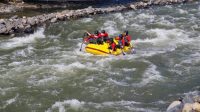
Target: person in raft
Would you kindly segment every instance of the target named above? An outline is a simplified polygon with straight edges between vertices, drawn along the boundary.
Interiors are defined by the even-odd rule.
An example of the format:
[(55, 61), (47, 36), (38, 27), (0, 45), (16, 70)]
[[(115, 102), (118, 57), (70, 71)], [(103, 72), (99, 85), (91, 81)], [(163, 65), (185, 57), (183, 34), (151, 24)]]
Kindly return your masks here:
[(92, 34), (88, 32), (86, 32), (84, 36), (84, 42), (87, 43), (96, 43), (96, 38), (95, 40), (94, 34)]
[(101, 33), (97, 30), (94, 32), (94, 37), (97, 41), (97, 44), (103, 44), (102, 37)]
[(107, 42), (109, 40), (109, 36), (108, 33), (104, 30), (102, 30), (101, 33), (102, 38), (104, 42)]
[(117, 46), (115, 47), (119, 48), (123, 48), (123, 35), (121, 34), (118, 35), (120, 36), (115, 37), (115, 40), (119, 41), (118, 42)]
[(114, 42), (113, 38), (108, 39), (111, 40), (109, 42), (110, 46), (111, 47), (107, 48), (113, 51), (116, 51), (117, 47), (116, 43)]
[(101, 33), (97, 30), (93, 33), (95, 34), (92, 34), (88, 32), (85, 33), (87, 33), (87, 37), (83, 40), (86, 41), (88, 41), (90, 43), (96, 43), (94, 44), (98, 43), (96, 44), (102, 44), (103, 43)]
[(122, 42), (123, 46), (129, 46), (131, 42), (131, 37), (128, 33), (128, 31), (124, 31), (123, 36), (123, 41)]

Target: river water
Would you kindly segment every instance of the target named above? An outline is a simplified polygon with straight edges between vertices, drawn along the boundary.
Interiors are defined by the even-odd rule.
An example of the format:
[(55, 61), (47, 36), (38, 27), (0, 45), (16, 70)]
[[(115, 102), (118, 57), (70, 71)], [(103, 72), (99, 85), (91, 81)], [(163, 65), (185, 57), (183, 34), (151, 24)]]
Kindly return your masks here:
[[(19, 37), (9, 38), (0, 38), (0, 111), (3, 112), (164, 112), (171, 101), (188, 94), (194, 94), (200, 91), (200, 2), (169, 6), (156, 7), (134, 11), (93, 16), (85, 18), (55, 23), (50, 25), (45, 28), (38, 28), (34, 34)], [(81, 45), (82, 35), (85, 30), (92, 32), (96, 29), (100, 30), (104, 29), (109, 32), (111, 37), (115, 36), (124, 30), (129, 30), (134, 45), (136, 50), (136, 54), (129, 54), (117, 56), (111, 56), (105, 57), (92, 55), (84, 52), (84, 47), (82, 52), (79, 51)]]

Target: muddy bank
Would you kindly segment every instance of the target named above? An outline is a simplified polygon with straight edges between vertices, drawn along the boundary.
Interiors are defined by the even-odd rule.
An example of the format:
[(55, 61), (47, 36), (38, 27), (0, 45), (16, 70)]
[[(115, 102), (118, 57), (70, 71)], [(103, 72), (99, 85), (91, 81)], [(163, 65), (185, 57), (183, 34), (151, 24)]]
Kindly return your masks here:
[(0, 19), (0, 34), (6, 34), (25, 33), (30, 33), (34, 32), (34, 28), (37, 26), (42, 25), (46, 23), (53, 23), (58, 21), (62, 21), (66, 20), (79, 18), (81, 17), (85, 17), (91, 15), (102, 14), (114, 12), (119, 12), (129, 10), (135, 10), (145, 8), (156, 5), (164, 5), (182, 3), (195, 1), (199, 1), (197, 0), (142, 0), (144, 1), (136, 2), (132, 3), (132, 4), (116, 6), (105, 8), (95, 8), (89, 7), (84, 9), (74, 10), (65, 10), (61, 12), (59, 12), (47, 14), (40, 15), (32, 17), (25, 17), (19, 18), (18, 16), (14, 16), (8, 19)]

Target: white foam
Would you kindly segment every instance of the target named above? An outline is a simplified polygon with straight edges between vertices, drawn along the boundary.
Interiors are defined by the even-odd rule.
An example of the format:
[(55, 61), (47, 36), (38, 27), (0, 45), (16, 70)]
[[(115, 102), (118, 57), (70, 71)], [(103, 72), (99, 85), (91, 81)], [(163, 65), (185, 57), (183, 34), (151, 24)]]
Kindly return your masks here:
[(18, 93), (14, 98), (9, 99), (5, 101), (5, 104), (0, 108), (4, 108), (3, 109), (7, 107), (9, 105), (15, 102), (16, 102), (17, 99), (19, 95)]
[(32, 46), (28, 46), (27, 48), (20, 50), (22, 49), (18, 50), (17, 50), (12, 53), (12, 58), (22, 57), (26, 57), (34, 53), (33, 50), (34, 48)]
[(123, 109), (122, 108), (124, 109), (122, 110), (135, 111), (150, 112), (155, 112), (155, 110), (148, 109), (137, 107), (137, 105), (141, 105), (142, 104), (141, 102), (129, 101), (122, 100), (120, 101), (108, 101), (100, 103), (98, 103), (88, 102), (87, 105), (92, 105), (90, 106), (97, 108), (95, 109), (105, 108), (109, 107), (118, 109), (119, 108)]
[(159, 71), (155, 70), (157, 69), (156, 65), (152, 64), (149, 62), (148, 63), (150, 64), (148, 68), (144, 71), (143, 76), (141, 82), (137, 83), (133, 83), (133, 86), (135, 86), (135, 85), (140, 87), (143, 86), (144, 86), (151, 83), (155, 83), (155, 81), (159, 81), (163, 80), (163, 76), (161, 76)]
[(59, 64), (53, 65), (51, 65), (57, 69), (55, 70), (62, 71), (69, 71), (75, 69), (73, 68), (77, 68), (81, 69), (86, 68), (86, 65), (83, 64), (79, 62), (74, 62), (72, 63), (67, 65), (63, 64)]
[(137, 41), (137, 43), (152, 43), (154, 45), (164, 46), (168, 47), (172, 46), (175, 47), (179, 45), (180, 44), (191, 44), (188, 42), (192, 42), (193, 39), (189, 38), (188, 39), (188, 34), (184, 33), (186, 32), (178, 29), (167, 30), (161, 29), (152, 29), (145, 32), (148, 33), (150, 35), (155, 36), (155, 38), (138, 39), (134, 41)]
[(136, 71), (136, 68), (132, 68), (130, 69), (126, 68), (122, 68), (123, 71), (128, 72), (132, 72)]
[(137, 14), (137, 18), (142, 19), (154, 19), (155, 17), (155, 15), (151, 15), (147, 13), (145, 14), (146, 13), (142, 13), (138, 15)]
[(18, 99), (16, 98), (20, 95), (17, 94), (15, 97), (6, 101), (6, 105), (9, 105), (13, 103)]
[(85, 80), (84, 83), (87, 83), (95, 81), (94, 80), (94, 78), (92, 77), (90, 78)]
[(53, 82), (55, 83), (56, 82), (61, 78), (54, 76), (44, 76), (43, 79), (37, 79), (37, 77), (36, 76), (32, 76), (26, 81), (30, 84), (36, 86), (47, 85)]
[(113, 35), (118, 33), (119, 31), (117, 27), (117, 23), (115, 21), (111, 21), (109, 20), (105, 22), (101, 28), (102, 29), (103, 29), (107, 31), (109, 35)]
[(123, 13), (115, 13), (114, 16), (114, 18), (119, 20), (121, 24), (122, 22), (123, 26), (120, 26), (125, 29), (127, 27), (128, 23), (129, 22), (127, 18), (123, 17), (125, 16), (121, 14)]
[(188, 11), (182, 9), (178, 9), (179, 13), (182, 14), (188, 14)]
[(45, 29), (41, 28), (39, 29), (33, 34), (27, 35), (29, 36), (21, 37), (15, 37), (6, 41), (3, 42), (2, 41), (0, 45), (1, 49), (10, 49), (23, 46), (29, 44), (29, 43), (33, 43), (35, 40), (35, 39), (39, 38), (43, 38), (45, 37), (44, 33), (44, 30)]
[(85, 23), (89, 23), (90, 22), (94, 19), (91, 18), (85, 18), (81, 19), (81, 22)]
[(77, 111), (82, 108), (82, 107), (85, 103), (85, 102), (77, 100), (78, 99), (73, 99), (71, 100), (66, 100), (62, 102), (58, 101), (59, 102), (55, 102), (55, 104), (53, 104), (51, 108), (50, 108), (45, 112), (50, 112), (54, 109), (59, 109), (59, 112), (66, 112), (67, 111), (65, 107), (68, 107), (76, 111)]
[(107, 106), (114, 106), (118, 105), (122, 106), (129, 105), (138, 104), (142, 104), (139, 102), (131, 101), (127, 101), (121, 100), (123, 101), (110, 102), (103, 102), (102, 105)]
[(156, 23), (162, 25), (169, 27), (175, 27), (175, 23), (170, 21), (167, 19), (164, 18), (169, 17), (171, 18), (171, 16), (164, 16), (157, 19), (159, 20), (156, 20)]
[(17, 87), (10, 87), (6, 88), (0, 88), (0, 94), (2, 95), (6, 95), (6, 92), (13, 90), (17, 89), (15, 88)]
[(112, 83), (116, 84), (114, 85), (125, 86), (130, 86), (125, 82), (121, 81), (117, 81), (111, 78), (108, 78), (107, 82)]
[(189, 64), (194, 65), (199, 63), (200, 61), (200, 53), (199, 52), (195, 52), (197, 53), (191, 54), (188, 56), (188, 59), (181, 61), (180, 65), (187, 64)]
[(77, 61), (75, 62), (74, 62), (70, 64), (61, 64), (63, 63), (60, 64), (50, 65), (55, 68), (56, 71), (63, 72), (69, 72), (73, 73), (75, 69), (80, 69), (95, 70), (99, 70), (95, 65), (90, 62), (82, 63)]

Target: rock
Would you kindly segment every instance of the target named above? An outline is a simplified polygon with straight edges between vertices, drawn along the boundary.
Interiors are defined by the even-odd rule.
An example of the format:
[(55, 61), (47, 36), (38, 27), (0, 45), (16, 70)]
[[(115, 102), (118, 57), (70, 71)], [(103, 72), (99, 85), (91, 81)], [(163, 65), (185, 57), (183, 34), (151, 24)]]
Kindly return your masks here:
[(24, 33), (26, 33), (31, 34), (29, 33), (34, 33), (34, 29), (30, 27), (28, 29), (27, 27), (24, 31)]
[(19, 24), (21, 25), (18, 25), (19, 30), (20, 29), (24, 29), (24, 25), (23, 24)]
[(194, 101), (200, 103), (200, 96), (196, 96), (192, 99), (194, 99)]
[(11, 19), (18, 19), (19, 18), (18, 15), (15, 15), (10, 18)]
[(26, 25), (25, 28), (26, 29), (32, 27), (30, 25)]
[(184, 104), (183, 103), (183, 98), (179, 98), (177, 101), (173, 101), (169, 106), (168, 105), (167, 112), (181, 112), (182, 109)]
[(5, 20), (4, 19), (0, 19), (0, 24), (4, 24), (5, 26)]
[(188, 103), (186, 103), (183, 108), (182, 111), (183, 112), (192, 112), (193, 108), (192, 109), (192, 104)]
[(56, 13), (56, 18), (60, 20), (63, 20), (64, 19), (64, 15), (60, 13), (58, 13), (57, 15)]
[(14, 30), (10, 29), (12, 30), (10, 30), (7, 32), (5, 33), (9, 34), (13, 34), (14, 32)]
[(6, 23), (6, 32), (10, 32), (14, 27), (14, 24), (12, 22), (8, 21)]
[(136, 10), (137, 9), (133, 3), (132, 5), (131, 3), (130, 8)]
[(52, 18), (50, 22), (53, 23), (57, 21), (57, 18), (53, 18), (53, 20)]
[[(124, 5), (115, 6), (106, 8), (100, 7), (102, 8), (94, 8), (90, 6), (90, 7), (84, 9), (72, 10), (65, 10), (61, 12), (46, 14), (36, 16), (32, 17), (28, 17), (24, 16), (21, 18), (20, 18), (16, 15), (12, 17), (9, 19), (0, 19), (0, 34), (7, 33), (12, 33), (13, 31), (15, 32), (21, 30), (28, 33), (32, 33), (33, 32), (33, 28), (31, 28), (32, 26), (41, 24), (42, 23), (49, 22), (53, 23), (59, 20), (65, 20), (67, 17), (67, 19), (83, 17), (91, 15), (106, 13), (116, 12), (123, 11), (128, 9), (131, 10), (131, 9), (135, 10), (141, 8), (145, 8), (152, 5), (164, 5), (174, 3), (180, 3), (194, 1), (196, 0), (139, 0), (141, 1), (137, 1), (128, 6)], [(5, 5), (4, 7), (7, 10), (14, 9), (12, 8), (17, 7), (13, 5), (8, 7), (7, 6), (9, 5)], [(34, 5), (30, 5), (27, 7), (31, 7), (33, 8), (36, 6)], [(0, 13), (2, 8), (0, 5)], [(4, 12), (6, 11), (3, 8)], [(6, 32), (5, 30), (6, 28)]]
[(4, 24), (0, 24), (0, 34), (5, 33), (6, 32), (6, 28)]
[(29, 17), (28, 19), (27, 17), (27, 23), (31, 25), (35, 25), (35, 22), (33, 18)]
[(26, 24), (27, 23), (27, 19), (22, 18), (24, 19), (22, 19), (22, 24)]

